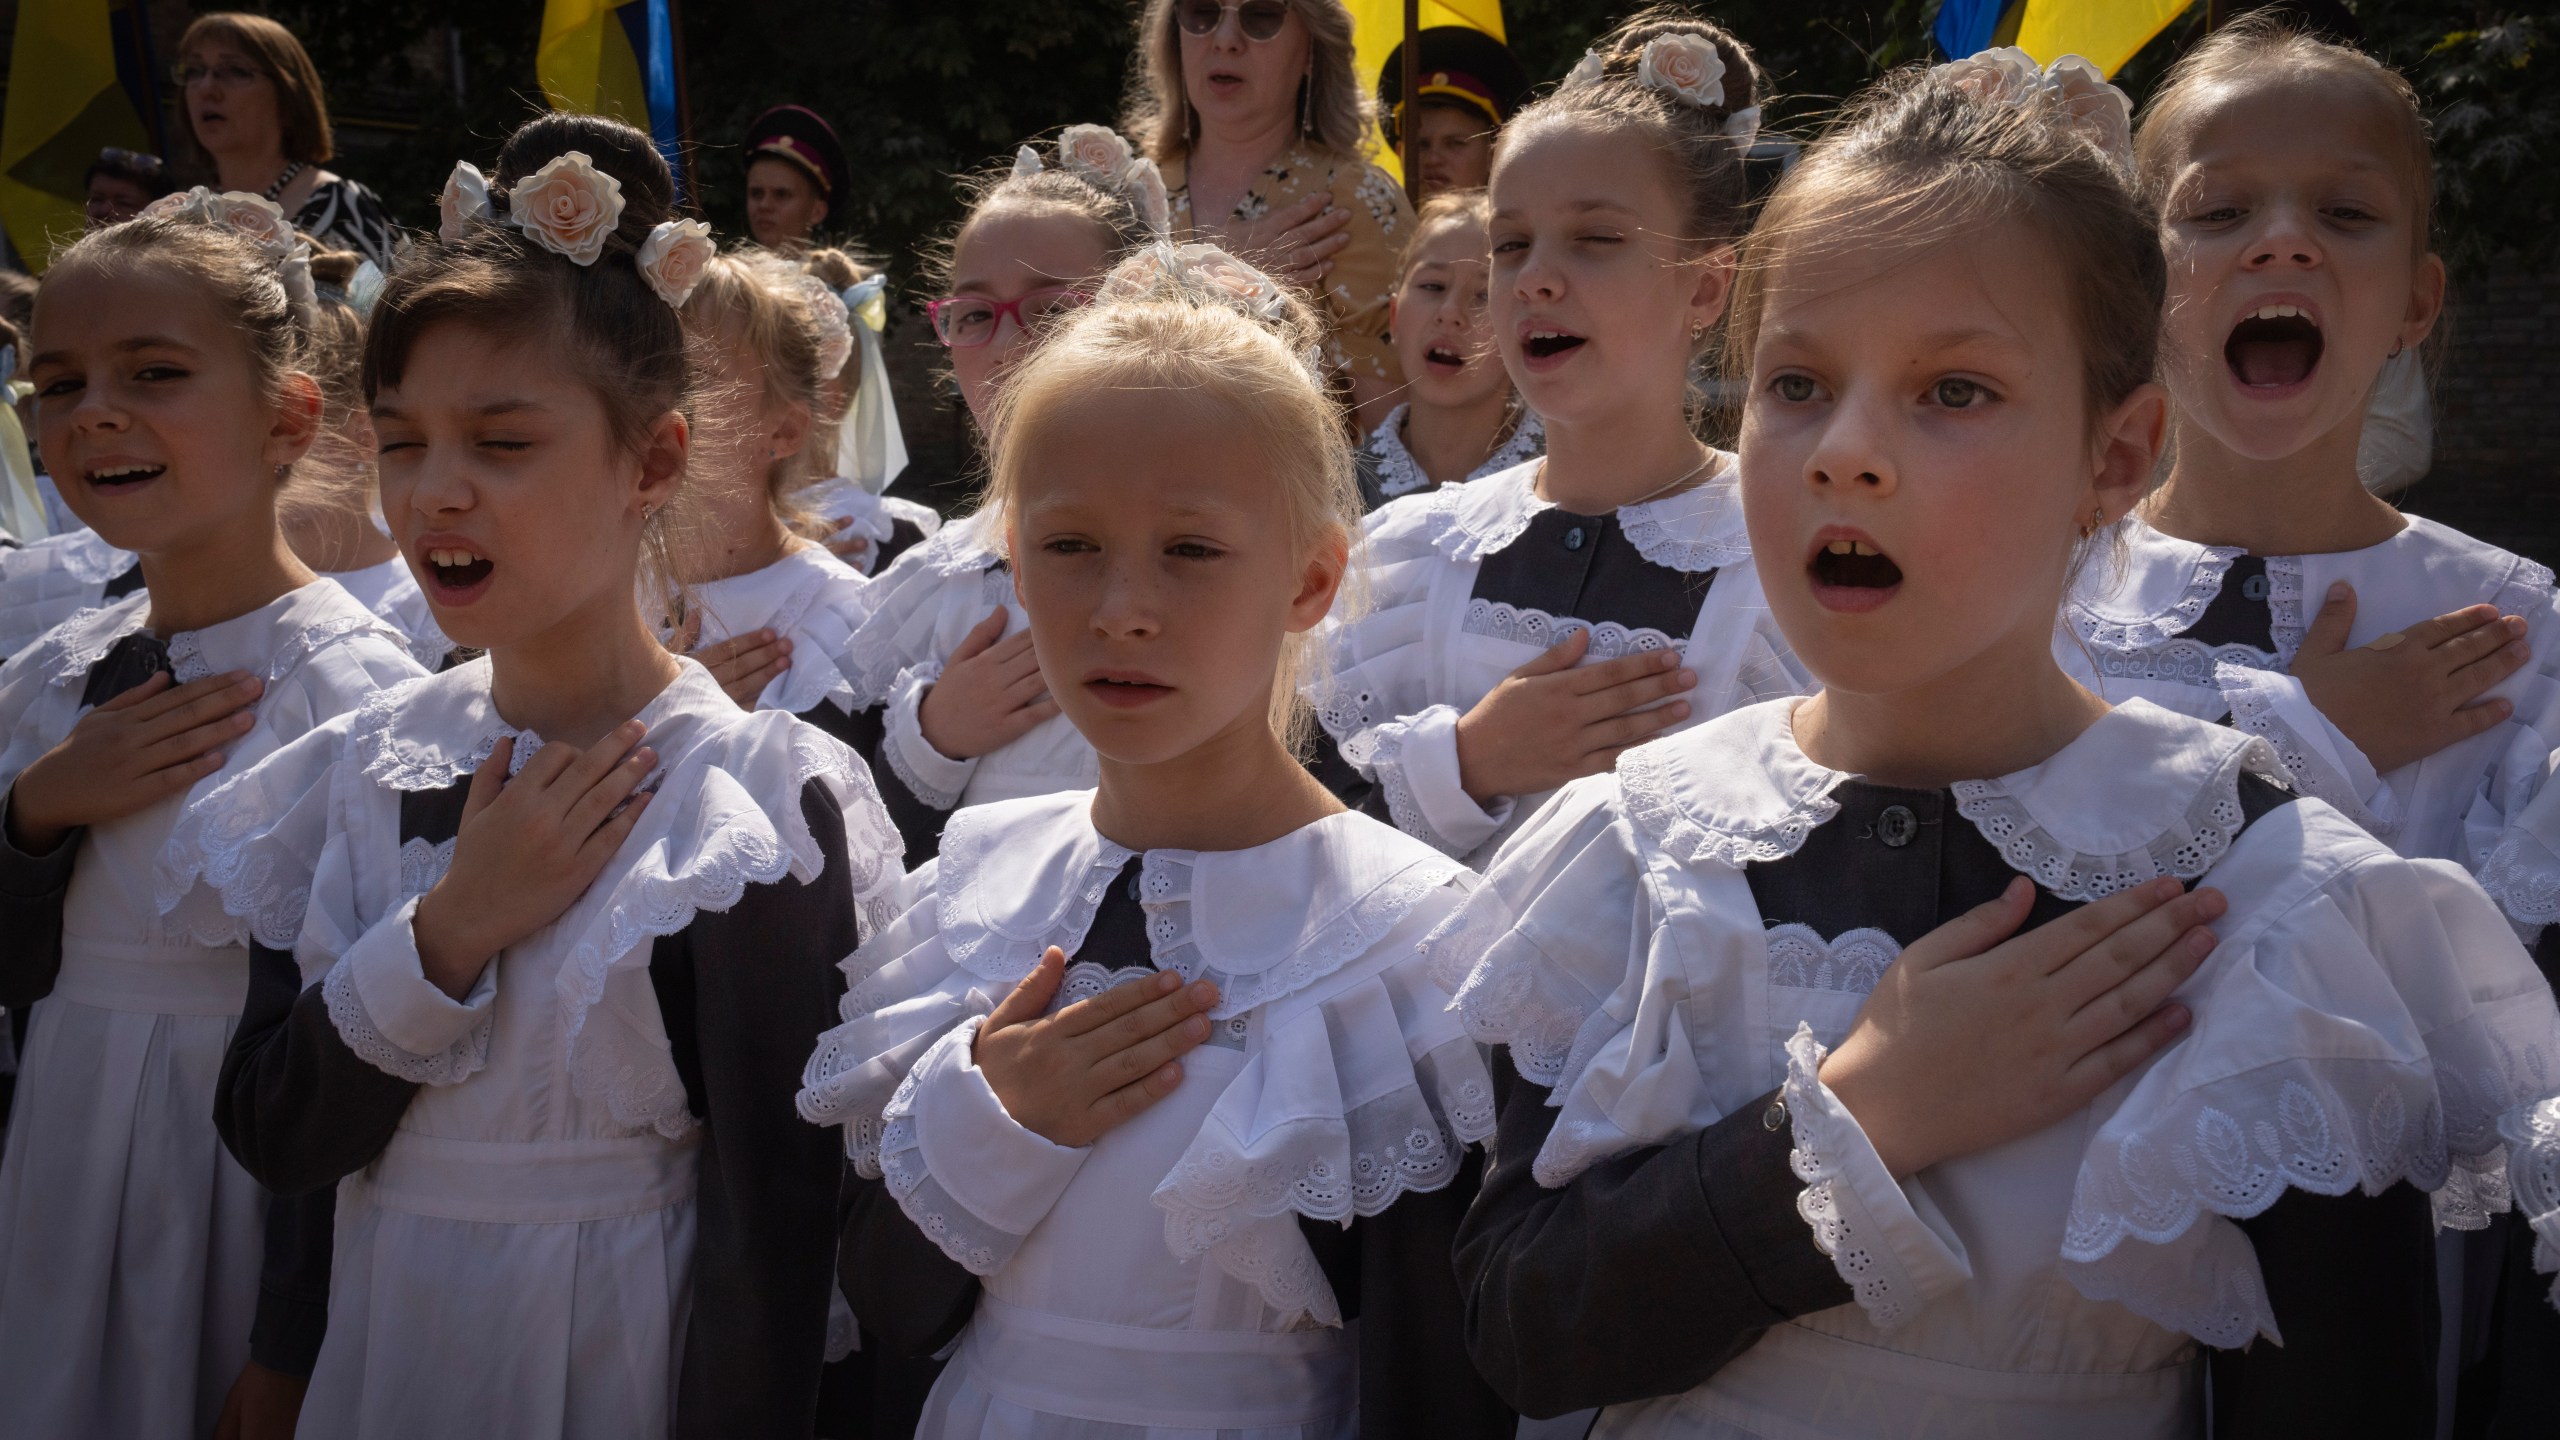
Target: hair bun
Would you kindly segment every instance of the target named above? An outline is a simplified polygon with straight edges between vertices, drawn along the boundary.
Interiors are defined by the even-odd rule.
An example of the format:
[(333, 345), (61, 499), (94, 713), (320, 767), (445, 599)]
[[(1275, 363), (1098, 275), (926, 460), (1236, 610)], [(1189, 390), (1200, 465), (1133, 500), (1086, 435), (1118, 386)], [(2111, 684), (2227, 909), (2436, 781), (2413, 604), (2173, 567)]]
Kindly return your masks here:
[(611, 234), (619, 250), (634, 254), (659, 223), (674, 218), (675, 185), (671, 169), (648, 135), (621, 121), (600, 115), (555, 112), (536, 117), (518, 128), (503, 146), (488, 181), (497, 215), (506, 217), (513, 190), (550, 164), (572, 153), (583, 154), (591, 166), (618, 186), (622, 209)]

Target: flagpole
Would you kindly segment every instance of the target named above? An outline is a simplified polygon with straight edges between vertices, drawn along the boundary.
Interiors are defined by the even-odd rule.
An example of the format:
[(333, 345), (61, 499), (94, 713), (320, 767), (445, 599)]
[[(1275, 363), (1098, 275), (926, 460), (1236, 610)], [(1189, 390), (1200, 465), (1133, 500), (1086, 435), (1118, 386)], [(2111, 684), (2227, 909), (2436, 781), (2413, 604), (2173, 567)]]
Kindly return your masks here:
[(1398, 125), (1398, 158), (1409, 202), (1418, 206), (1422, 198), (1420, 180), (1413, 162), (1413, 138), (1420, 111), (1417, 94), (1420, 81), (1418, 42), (1420, 0), (1403, 0), (1400, 91), (1403, 115)]
[(691, 115), (681, 0), (667, 0), (672, 59), (674, 65), (679, 142), (687, 182), (684, 187), (684, 203), (687, 210), (697, 216), (702, 214), (701, 188)]

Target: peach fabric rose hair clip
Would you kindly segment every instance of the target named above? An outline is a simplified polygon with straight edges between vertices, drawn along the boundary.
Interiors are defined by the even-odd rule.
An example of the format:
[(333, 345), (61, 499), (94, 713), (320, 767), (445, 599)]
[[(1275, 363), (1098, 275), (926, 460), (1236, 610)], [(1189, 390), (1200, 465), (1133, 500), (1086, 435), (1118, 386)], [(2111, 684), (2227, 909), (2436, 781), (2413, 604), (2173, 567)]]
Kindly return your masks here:
[[(1169, 192), (1156, 161), (1140, 155), (1124, 137), (1106, 126), (1086, 123), (1067, 126), (1060, 134), (1055, 147), (1059, 168), (1101, 191), (1126, 199), (1150, 233), (1161, 239), (1170, 236)], [(1019, 148), (1012, 174), (1017, 179), (1039, 174), (1046, 168), (1036, 150), (1027, 145)]]
[(1982, 51), (1971, 57), (1942, 64), (1934, 71), (1978, 99), (2018, 107), (2047, 104), (2055, 121), (2089, 141), (2120, 173), (2132, 174), (2131, 104), (2125, 92), (2109, 83), (2093, 63), (2078, 55), (2063, 55), (2048, 66), (2040, 66), (2021, 48), (2010, 46)]
[(310, 246), (294, 229), (279, 205), (261, 196), (244, 192), (215, 192), (201, 185), (156, 199), (136, 214), (136, 219), (170, 218), (227, 229), (253, 242), (276, 270), (290, 302), (304, 310), (315, 303), (316, 292), (310, 273)]
[[(516, 226), (537, 244), (582, 266), (592, 266), (603, 255), (626, 206), (618, 179), (597, 169), (585, 153), (571, 150), (551, 160), (508, 191), (506, 223)], [(699, 284), (717, 250), (707, 223), (697, 220), (665, 220), (655, 225), (635, 252), (635, 268), (654, 293), (671, 307), (681, 307)], [(469, 161), (456, 163), (440, 196), (440, 239), (455, 243), (475, 223), (494, 223), (498, 219), (486, 176)]]
[[(1621, 70), (1620, 75), (1694, 109), (1709, 110), (1725, 107), (1729, 101), (1723, 81), (1728, 68), (1713, 38), (1699, 31), (1676, 31), (1656, 36), (1642, 47), (1631, 75)], [(1730, 112), (1721, 123), (1721, 132), (1746, 151), (1758, 137), (1762, 112), (1758, 104)], [(1560, 83), (1559, 90), (1570, 90), (1608, 79), (1608, 58), (1597, 50), (1587, 52)]]

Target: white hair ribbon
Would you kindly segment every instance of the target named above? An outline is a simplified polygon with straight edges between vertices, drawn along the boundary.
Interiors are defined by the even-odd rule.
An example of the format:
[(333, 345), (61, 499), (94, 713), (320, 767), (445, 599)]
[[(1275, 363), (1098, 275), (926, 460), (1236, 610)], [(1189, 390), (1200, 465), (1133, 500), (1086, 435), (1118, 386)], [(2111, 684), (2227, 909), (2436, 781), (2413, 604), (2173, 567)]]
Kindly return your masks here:
[[(838, 435), (835, 471), (875, 495), (884, 492), (908, 464), (909, 456), (888, 381), (881, 339), (886, 320), (884, 275), (875, 275), (839, 293), (849, 313), (860, 356), (860, 374)], [(1036, 167), (1037, 159), (1026, 146), (1022, 152)], [(1016, 174), (1025, 174), (1018, 159)]]

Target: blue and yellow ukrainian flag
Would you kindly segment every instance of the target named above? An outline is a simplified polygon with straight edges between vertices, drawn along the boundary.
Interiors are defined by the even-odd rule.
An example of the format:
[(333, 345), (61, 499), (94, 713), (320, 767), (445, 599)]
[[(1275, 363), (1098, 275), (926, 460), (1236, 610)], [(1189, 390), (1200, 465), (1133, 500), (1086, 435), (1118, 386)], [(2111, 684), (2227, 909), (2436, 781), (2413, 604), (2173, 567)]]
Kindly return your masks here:
[(669, 0), (546, 0), (537, 56), (537, 77), (553, 110), (610, 115), (647, 131), (676, 174), (680, 197), (687, 189), (678, 97), (679, 81)]
[(0, 217), (23, 263), (38, 273), (49, 263), (53, 240), (76, 238), (85, 224), (83, 175), (105, 146), (149, 151), (153, 145), (130, 93), (120, 81), (113, 4), (108, 0), (21, 0), (17, 10), (5, 113), (0, 119)]
[(2194, 2), (2190, 0), (1943, 0), (1933, 28), (1933, 37), (1944, 54), (1958, 59), (2001, 44), (2015, 44), (2041, 64), (2049, 65), (2064, 55), (2077, 54), (2092, 62), (2110, 77)]

